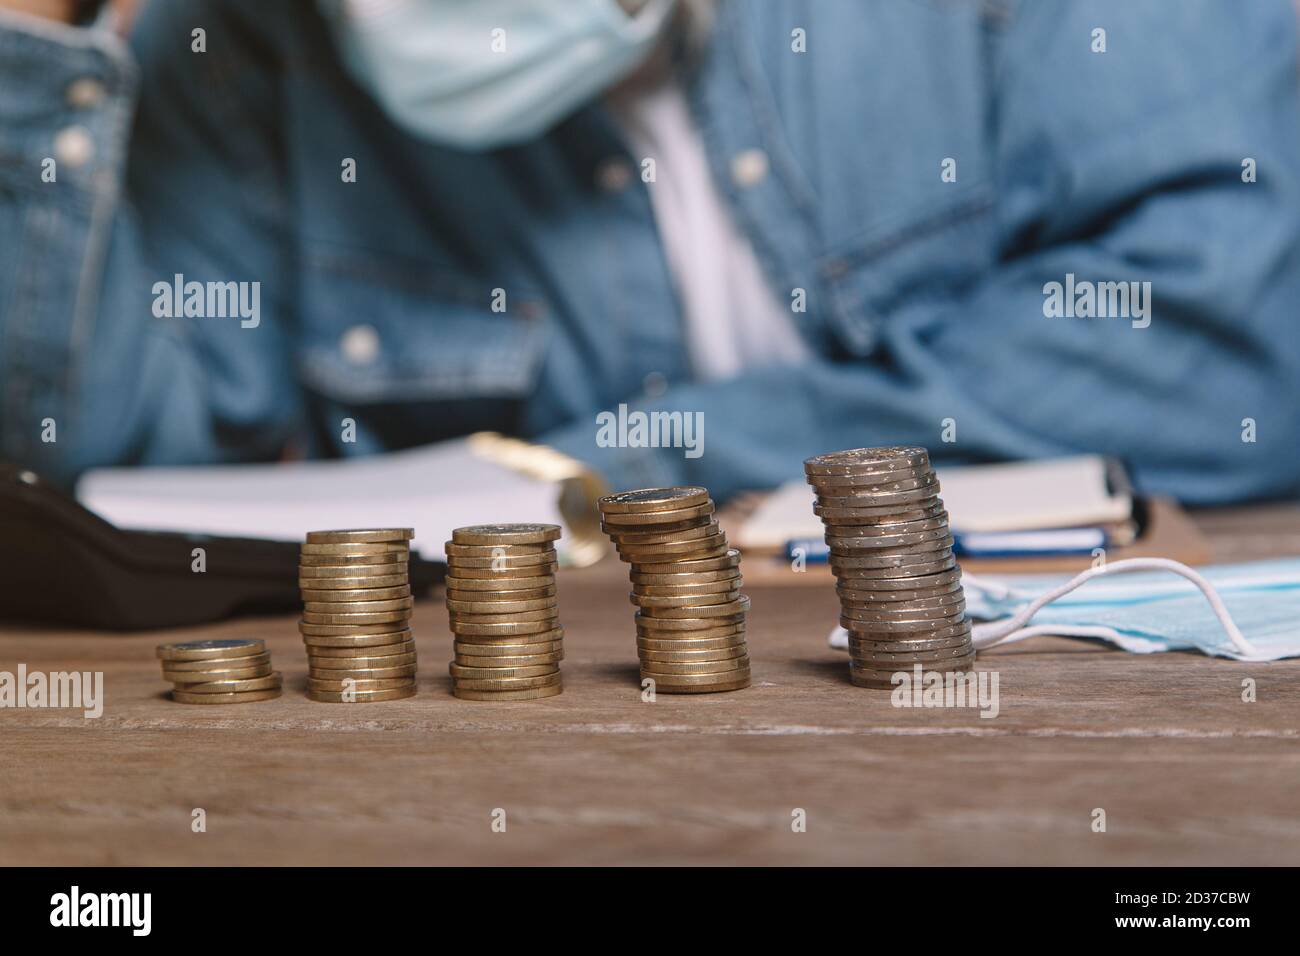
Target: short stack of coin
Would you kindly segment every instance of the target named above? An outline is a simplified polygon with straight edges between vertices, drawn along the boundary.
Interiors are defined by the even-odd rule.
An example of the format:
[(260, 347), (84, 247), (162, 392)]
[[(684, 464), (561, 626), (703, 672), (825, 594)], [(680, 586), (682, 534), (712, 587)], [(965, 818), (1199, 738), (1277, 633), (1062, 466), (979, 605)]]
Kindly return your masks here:
[(455, 655), (449, 667), (453, 680), (453, 694), (462, 699), (504, 701), (533, 700), (560, 695), (563, 688), (559, 665), (563, 657), (563, 628), (559, 625), (555, 581), (557, 554), (553, 543), (560, 538), (561, 527), (551, 524), (498, 524), (457, 528), (445, 546), (447, 558), (447, 605)]
[(280, 697), (282, 684), (281, 675), (273, 670), (263, 641), (259, 639), (238, 639), (234, 640), (205, 640), (160, 645), (155, 653), (161, 661), (163, 678), (173, 683), (172, 698), (179, 702), (193, 704), (224, 704), (253, 702)]
[(911, 672), (918, 663), (924, 671), (966, 671), (976, 660), (960, 579), (938, 481), (924, 447), (859, 448), (806, 459), (806, 477), (816, 491), (815, 511), (823, 521), (841, 605), (841, 625), (848, 631), (852, 682), (860, 686), (888, 688), (895, 672)]
[(408, 574), (411, 528), (322, 531), (309, 532), (301, 550), (299, 579), (304, 611), (299, 627), (309, 656), (308, 697), (313, 701), (350, 703), (402, 699), (416, 694), (416, 652), (409, 624), (413, 605)]
[(629, 563), (642, 680), (654, 679), (656, 690), (668, 693), (707, 693), (742, 689), (750, 685), (750, 667), (745, 636), (745, 616), (751, 602), (741, 594), (740, 553), (730, 548), (714, 517), (714, 504), (703, 487), (674, 487), (623, 492), (599, 499), (603, 530), (612, 538), (622, 559)]

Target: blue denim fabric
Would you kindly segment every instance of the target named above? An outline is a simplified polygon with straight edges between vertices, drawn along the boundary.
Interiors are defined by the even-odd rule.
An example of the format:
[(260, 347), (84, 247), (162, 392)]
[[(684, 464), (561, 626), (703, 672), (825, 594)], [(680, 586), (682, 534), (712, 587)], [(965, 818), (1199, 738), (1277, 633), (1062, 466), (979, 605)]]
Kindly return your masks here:
[[(968, 461), (1098, 451), (1124, 456), (1142, 489), (1207, 502), (1295, 492), (1300, 476), (1300, 136), (1293, 10), (1287, 0), (1183, 0), (1178, 3), (958, 0), (726, 2), (688, 90), (719, 184), (782, 301), (803, 288), (809, 308), (793, 316), (818, 358), (800, 367), (754, 369), (727, 383), (692, 382), (677, 300), (637, 163), (596, 104), (532, 144), (476, 155), (413, 139), (388, 121), (344, 73), (312, 2), (169, 0), (149, 4), (127, 48), (96, 32), (0, 19), (0, 438), (4, 454), (67, 480), (90, 465), (272, 459), (291, 446), (316, 455), (367, 453), (492, 428), (541, 440), (594, 464), (615, 487), (678, 482), (707, 483), (718, 497), (799, 476), (804, 455), (863, 444), (924, 443), (942, 460)], [(704, 413), (706, 451), (596, 447), (597, 413), (623, 401), (641, 409)], [(1151, 281), (1151, 327), (1136, 330), (1127, 319), (1045, 318), (1043, 285), (1071, 274), (1090, 281)], [(179, 274), (191, 281), (260, 281), (262, 321), (253, 329), (229, 318), (154, 318), (152, 285)], [(90, 133), (94, 155), (43, 184), (40, 165), (74, 125)], [(69, 86), (89, 76), (107, 91), (97, 103), (68, 102)], [(207, 30), (207, 53), (191, 53), (191, 29)], [(1107, 29), (1107, 52), (1091, 52), (1093, 28)], [(340, 181), (344, 158), (357, 160), (357, 183)], [(806, 30), (808, 53), (791, 52), (793, 29)], [(957, 159), (957, 182), (941, 181), (941, 162)], [(1244, 158), (1256, 160), (1258, 182), (1242, 183)], [(45, 418), (57, 422), (57, 442), (40, 441)], [(356, 421), (356, 442), (339, 440), (344, 418)], [(1256, 421), (1257, 441), (1241, 441), (1245, 418)], [(941, 440), (946, 419), (955, 421), (956, 442)], [(505, 290), (506, 311), (492, 310), (495, 289)], [(646, 377), (669, 387), (642, 395)], [(610, 163), (632, 170), (622, 187)]]

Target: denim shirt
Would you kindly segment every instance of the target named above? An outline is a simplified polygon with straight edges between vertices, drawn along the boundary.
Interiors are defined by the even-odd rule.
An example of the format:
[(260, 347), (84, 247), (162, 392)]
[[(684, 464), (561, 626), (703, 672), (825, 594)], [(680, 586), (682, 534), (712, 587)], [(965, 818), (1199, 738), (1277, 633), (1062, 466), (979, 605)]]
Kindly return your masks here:
[[(679, 306), (635, 157), (597, 103), (526, 145), (474, 155), (414, 138), (388, 121), (346, 75), (312, 2), (169, 0), (147, 5), (129, 41), (10, 15), (0, 18), (0, 438), (3, 454), (66, 481), (88, 466), (269, 459), (287, 452), (354, 456), (492, 428), (546, 442), (595, 466), (616, 487), (702, 482), (720, 497), (798, 477), (805, 455), (867, 444), (925, 443), (939, 460), (973, 461), (1098, 451), (1126, 458), (1141, 488), (1203, 502), (1292, 493), (1300, 480), (1300, 139), (1294, 16), (1287, 0), (1153, 4), (1116, 0), (815, 0), (719, 3), (716, 25), (686, 84), (719, 189), (817, 358), (797, 366), (754, 368), (727, 382), (692, 382)], [(704, 451), (598, 445), (599, 412), (619, 407), (702, 415)], [(1147, 320), (1047, 314), (1050, 283), (1151, 283)], [(160, 317), (177, 280), (257, 285), (257, 322), (230, 316)]]

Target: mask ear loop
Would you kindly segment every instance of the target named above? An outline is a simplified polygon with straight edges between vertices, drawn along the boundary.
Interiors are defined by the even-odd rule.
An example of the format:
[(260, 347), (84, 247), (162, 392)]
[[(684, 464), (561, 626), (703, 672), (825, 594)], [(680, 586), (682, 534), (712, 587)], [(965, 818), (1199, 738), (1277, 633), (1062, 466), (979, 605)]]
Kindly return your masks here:
[[(1034, 615), (1045, 606), (1076, 589), (1091, 579), (1110, 573), (1147, 570), (1167, 570), (1188, 579), (1202, 592), (1232, 643), (1245, 654), (1257, 655), (1258, 651), (1241, 633), (1213, 585), (1196, 571), (1180, 562), (1162, 558), (1130, 558), (1089, 569), (1067, 582), (1036, 598), (1007, 620), (974, 625), (972, 629), (972, 643), (978, 650), (1039, 635), (1098, 637), (1110, 636), (1109, 628), (1063, 625), (1045, 625), (1027, 626)], [(963, 582), (979, 589), (1007, 595), (1009, 590), (1000, 585), (988, 584), (973, 576), (963, 575)]]

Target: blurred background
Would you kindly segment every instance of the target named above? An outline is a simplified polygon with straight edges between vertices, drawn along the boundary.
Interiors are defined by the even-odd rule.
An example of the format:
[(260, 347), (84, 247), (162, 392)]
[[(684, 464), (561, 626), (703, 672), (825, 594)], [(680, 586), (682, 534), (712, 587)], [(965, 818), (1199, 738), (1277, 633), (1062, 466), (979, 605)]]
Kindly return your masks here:
[[(1207, 505), (1293, 497), (1300, 482), (1300, 337), (1300, 157), (1295, 10), (1289, 0), (1131, 4), (1125, 2), (586, 0), (569, 4), (388, 0), (90, 3), (71, 0), (0, 0), (0, 342), (0, 436), (4, 458), (126, 526), (286, 536), (324, 506), (341, 520), (404, 508), (464, 512), (490, 497), (522, 512), (575, 518), (598, 490), (693, 483), (736, 505), (800, 479), (805, 456), (860, 445), (923, 444), (942, 467), (1061, 461), (1074, 486), (1032, 471), (994, 489), (1049, 488), (1039, 526), (1142, 526), (1116, 499)], [(754, 543), (797, 539), (795, 490), (761, 515)], [(1009, 519), (971, 513), (971, 529), (1005, 530)], [(985, 510), (1009, 510), (981, 490)]]

